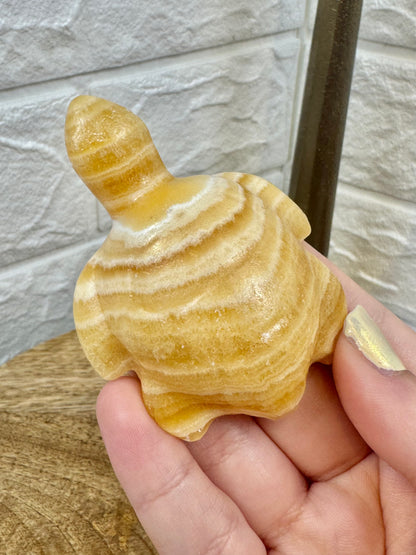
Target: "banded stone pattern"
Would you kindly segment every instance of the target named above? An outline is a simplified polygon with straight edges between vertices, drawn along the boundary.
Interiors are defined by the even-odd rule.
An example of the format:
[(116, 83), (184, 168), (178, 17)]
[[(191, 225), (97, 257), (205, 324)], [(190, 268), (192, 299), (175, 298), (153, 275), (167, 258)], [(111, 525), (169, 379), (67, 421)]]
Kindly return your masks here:
[(346, 314), (345, 298), (340, 284), (324, 265), (302, 247), (302, 241), (311, 231), (306, 217), (290, 199), (270, 183), (256, 176), (238, 173), (174, 178), (165, 168), (142, 121), (126, 109), (104, 100), (91, 97), (77, 97), (68, 110), (66, 136), (68, 152), (75, 170), (109, 211), (114, 223), (108, 238), (82, 271), (75, 291), (74, 314), (78, 335), (88, 359), (104, 378), (113, 379), (130, 370), (136, 371), (141, 381), (146, 408), (163, 429), (183, 439), (194, 440), (202, 436), (211, 421), (220, 415), (241, 413), (274, 418), (294, 408), (301, 398), (310, 364), (315, 361), (329, 362), (336, 338)]

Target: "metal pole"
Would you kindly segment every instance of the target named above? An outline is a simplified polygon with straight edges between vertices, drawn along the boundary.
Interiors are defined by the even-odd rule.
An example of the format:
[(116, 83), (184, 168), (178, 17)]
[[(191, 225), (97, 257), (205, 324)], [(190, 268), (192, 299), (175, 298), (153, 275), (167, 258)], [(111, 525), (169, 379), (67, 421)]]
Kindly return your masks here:
[(319, 0), (313, 35), (310, 55), (291, 177), (289, 195), (308, 216), (312, 229), (308, 242), (318, 250), (326, 255), (328, 251), (335, 197), (345, 126), (362, 6), (362, 0)]

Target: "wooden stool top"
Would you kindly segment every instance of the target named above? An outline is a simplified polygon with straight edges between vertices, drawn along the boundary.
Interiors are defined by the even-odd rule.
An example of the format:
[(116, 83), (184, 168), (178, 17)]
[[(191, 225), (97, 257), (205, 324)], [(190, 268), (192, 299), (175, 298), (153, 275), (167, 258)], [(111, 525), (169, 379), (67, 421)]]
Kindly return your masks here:
[(138, 521), (112, 470), (100, 434), (95, 415), (95, 401), (103, 382), (87, 362), (74, 331), (43, 343), (13, 359), (0, 367), (1, 386), (0, 407), (0, 553), (13, 555), (30, 554), (59, 554), (76, 553), (84, 555), (127, 554), (145, 555), (157, 553)]

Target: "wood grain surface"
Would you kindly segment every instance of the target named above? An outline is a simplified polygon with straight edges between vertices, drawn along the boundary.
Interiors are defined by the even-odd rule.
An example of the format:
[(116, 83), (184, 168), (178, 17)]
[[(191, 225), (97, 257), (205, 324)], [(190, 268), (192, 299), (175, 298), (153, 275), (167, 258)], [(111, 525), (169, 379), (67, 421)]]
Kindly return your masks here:
[(18, 356), (0, 367), (1, 387), (0, 410), (0, 555), (44, 554), (63, 555), (69, 553), (87, 555), (124, 554), (148, 555), (157, 553), (139, 523), (114, 475), (101, 438), (95, 416), (95, 401), (103, 382), (93, 371), (82, 352), (74, 331), (40, 345)]

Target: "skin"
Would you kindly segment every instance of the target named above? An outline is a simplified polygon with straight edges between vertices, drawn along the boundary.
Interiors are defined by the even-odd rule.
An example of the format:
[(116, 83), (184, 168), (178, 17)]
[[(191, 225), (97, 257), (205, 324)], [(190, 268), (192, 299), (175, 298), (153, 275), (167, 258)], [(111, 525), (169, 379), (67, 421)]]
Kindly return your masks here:
[(135, 376), (126, 376), (105, 385), (97, 400), (97, 415), (102, 434), (113, 468), (137, 515), (160, 555), (281, 555), (370, 554), (415, 555), (416, 548), (416, 334), (351, 280), (321, 257), (340, 279), (346, 293), (349, 310), (361, 303), (377, 323), (409, 370), (393, 375), (381, 374), (342, 333), (339, 337), (332, 367), (314, 365), (310, 371), (305, 394), (296, 410), (275, 421), (242, 416), (217, 418), (201, 441), (187, 443), (170, 436), (158, 427), (148, 415), (141, 400), (140, 383)]

